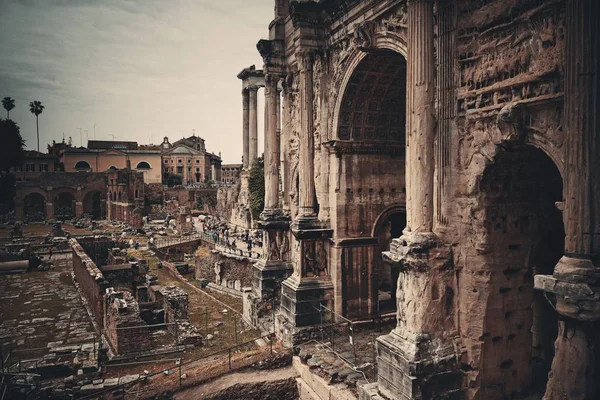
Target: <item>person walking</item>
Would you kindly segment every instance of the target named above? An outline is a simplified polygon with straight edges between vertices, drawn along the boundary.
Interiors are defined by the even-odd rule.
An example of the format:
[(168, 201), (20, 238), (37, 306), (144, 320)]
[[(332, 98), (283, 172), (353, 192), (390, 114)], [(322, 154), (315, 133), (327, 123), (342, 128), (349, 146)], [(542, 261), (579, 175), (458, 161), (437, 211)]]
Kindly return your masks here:
[(51, 244), (48, 248), (49, 256), (49, 261), (52, 258), (53, 254), (53, 247)]

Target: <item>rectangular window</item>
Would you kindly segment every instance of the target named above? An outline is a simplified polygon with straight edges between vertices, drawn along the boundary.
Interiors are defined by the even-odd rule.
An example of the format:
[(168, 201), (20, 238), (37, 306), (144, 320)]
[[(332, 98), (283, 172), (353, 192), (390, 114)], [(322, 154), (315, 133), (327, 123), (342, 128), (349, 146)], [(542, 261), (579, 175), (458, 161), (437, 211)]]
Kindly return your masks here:
[(191, 172), (191, 167), (188, 167), (188, 172)]
[(183, 168), (182, 166), (178, 166), (177, 169), (177, 173), (179, 174), (183, 173)]
[(165, 169), (164, 167), (164, 172), (167, 173), (169, 172), (169, 168), (167, 166)]
[(49, 167), (47, 163), (41, 163), (40, 162), (39, 167), (40, 172), (47, 172), (49, 171)]
[(34, 172), (35, 170), (35, 164), (31, 163), (26, 163), (25, 166), (25, 171), (28, 172)]
[(191, 163), (191, 159), (188, 159), (187, 162), (188, 164)]
[(201, 161), (197, 159), (196, 162), (196, 164), (199, 164), (200, 162)]
[(196, 172), (200, 172), (200, 168), (197, 167), (196, 170)]
[(166, 158), (164, 161), (164, 164), (168, 164), (168, 160)]
[(171, 163), (175, 162), (173, 161), (175, 160), (171, 159)]

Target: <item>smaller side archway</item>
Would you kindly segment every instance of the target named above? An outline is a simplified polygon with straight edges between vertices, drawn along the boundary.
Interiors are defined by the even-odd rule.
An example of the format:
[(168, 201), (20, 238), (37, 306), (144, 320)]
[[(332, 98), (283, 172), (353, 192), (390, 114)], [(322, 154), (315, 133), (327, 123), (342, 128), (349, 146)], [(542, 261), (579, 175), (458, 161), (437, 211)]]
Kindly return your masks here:
[(374, 225), (372, 234), (377, 240), (377, 248), (374, 254), (372, 288), (372, 303), (374, 307), (374, 314), (393, 311), (397, 309), (396, 293), (399, 271), (383, 261), (382, 254), (385, 251), (389, 251), (392, 239), (400, 237), (404, 228), (406, 227), (406, 209), (404, 205), (394, 205), (385, 209), (377, 219)]

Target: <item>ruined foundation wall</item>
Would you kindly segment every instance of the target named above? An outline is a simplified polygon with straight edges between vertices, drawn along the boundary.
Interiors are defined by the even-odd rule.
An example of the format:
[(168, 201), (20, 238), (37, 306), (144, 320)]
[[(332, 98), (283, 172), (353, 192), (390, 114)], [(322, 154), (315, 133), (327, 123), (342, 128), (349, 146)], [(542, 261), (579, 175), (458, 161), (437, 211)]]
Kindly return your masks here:
[(104, 326), (104, 310), (103, 297), (109, 285), (96, 265), (86, 253), (81, 245), (75, 239), (71, 239), (71, 243), (73, 258), (73, 272), (81, 293), (86, 300), (89, 308), (92, 312), (98, 326)]

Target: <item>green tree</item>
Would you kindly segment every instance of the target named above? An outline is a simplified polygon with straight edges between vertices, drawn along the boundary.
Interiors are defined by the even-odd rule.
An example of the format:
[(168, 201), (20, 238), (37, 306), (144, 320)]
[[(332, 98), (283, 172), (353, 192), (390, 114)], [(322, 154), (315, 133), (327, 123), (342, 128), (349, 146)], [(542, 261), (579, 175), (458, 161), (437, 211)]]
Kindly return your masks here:
[(2, 102), (3, 107), (7, 110), (7, 120), (10, 119), (10, 111), (15, 108), (15, 100), (10, 97), (4, 97), (2, 101)]
[(43, 111), (45, 107), (40, 101), (33, 101), (29, 103), (30, 107), (30, 112), (36, 116), (36, 120), (37, 142), (37, 151), (39, 152), (40, 147), (39, 146), (39, 122), (38, 118), (39, 116)]
[(250, 170), (249, 177), (249, 195), (250, 207), (253, 219), (257, 220), (264, 208), (265, 185), (264, 174), (264, 159), (261, 155), (253, 164)]
[(14, 121), (7, 119), (0, 119), (0, 136), (3, 141), (2, 146), (0, 146), (0, 202), (6, 204), (12, 202), (14, 195), (15, 175), (10, 173), (10, 168), (15, 168), (21, 163), (23, 156), (25, 143), (21, 136), (19, 127)]

